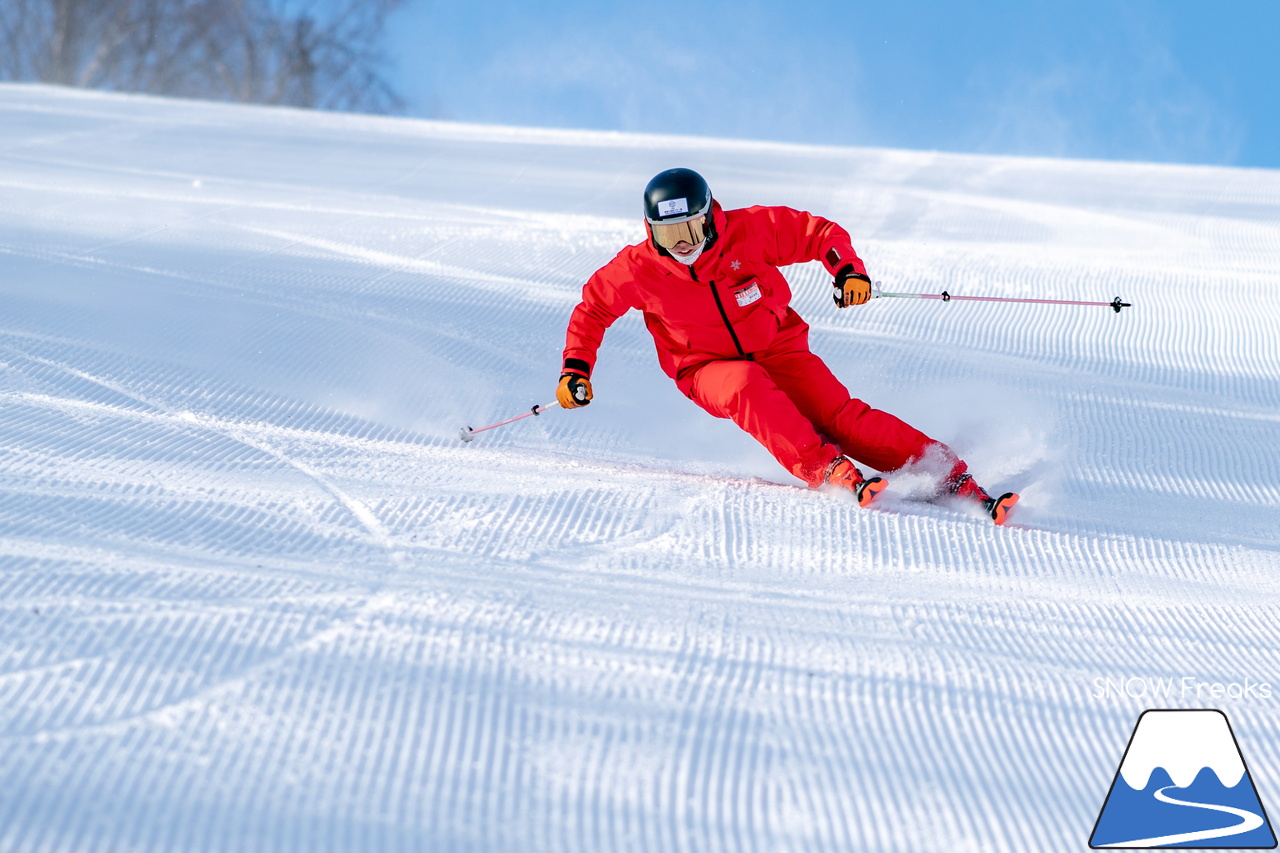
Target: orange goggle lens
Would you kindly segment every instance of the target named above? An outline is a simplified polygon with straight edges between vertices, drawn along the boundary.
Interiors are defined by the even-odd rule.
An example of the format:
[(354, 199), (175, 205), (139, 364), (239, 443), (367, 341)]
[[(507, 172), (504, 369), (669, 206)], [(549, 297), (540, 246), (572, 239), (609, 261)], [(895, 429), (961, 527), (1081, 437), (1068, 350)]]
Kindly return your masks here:
[(695, 245), (702, 242), (705, 237), (705, 216), (699, 218), (682, 222), (669, 224), (660, 224), (650, 223), (654, 237), (658, 245), (665, 249), (673, 248), (683, 241)]

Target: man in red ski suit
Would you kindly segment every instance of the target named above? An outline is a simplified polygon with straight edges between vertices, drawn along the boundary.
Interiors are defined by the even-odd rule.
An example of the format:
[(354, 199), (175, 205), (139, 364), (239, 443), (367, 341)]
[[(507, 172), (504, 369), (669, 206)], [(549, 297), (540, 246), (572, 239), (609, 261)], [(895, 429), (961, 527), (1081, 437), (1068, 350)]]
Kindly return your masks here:
[(660, 172), (645, 190), (645, 217), (649, 240), (626, 248), (590, 278), (569, 321), (557, 401), (567, 409), (587, 405), (592, 397), (590, 378), (606, 328), (631, 308), (639, 309), (654, 340), (661, 367), (685, 395), (714, 416), (728, 418), (757, 439), (790, 472), (813, 487), (830, 483), (850, 489), (865, 507), (887, 484), (882, 477), (864, 478), (853, 459), (887, 473), (930, 455), (948, 465), (938, 494), (954, 494), (980, 502), (999, 525), (1018, 498), (1010, 493), (994, 500), (971, 479), (966, 464), (945, 446), (894, 416), (856, 400), (808, 345), (808, 325), (790, 306), (791, 292), (779, 266), (819, 260), (835, 278), (835, 302), (841, 307), (864, 304), (871, 298), (871, 283), (846, 231), (831, 221), (785, 207), (756, 207), (726, 211), (714, 200), (702, 176), (686, 168)]

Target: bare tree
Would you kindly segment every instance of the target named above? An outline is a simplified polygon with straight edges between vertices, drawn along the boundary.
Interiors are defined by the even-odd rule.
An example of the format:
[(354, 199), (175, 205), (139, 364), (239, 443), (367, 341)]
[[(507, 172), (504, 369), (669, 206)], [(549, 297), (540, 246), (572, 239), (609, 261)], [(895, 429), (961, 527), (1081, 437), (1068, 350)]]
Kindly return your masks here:
[(393, 112), (403, 108), (403, 102), (382, 74), (386, 61), (380, 45), (387, 18), (404, 0), (0, 0), (0, 79), (43, 82), (125, 91), (342, 110)]

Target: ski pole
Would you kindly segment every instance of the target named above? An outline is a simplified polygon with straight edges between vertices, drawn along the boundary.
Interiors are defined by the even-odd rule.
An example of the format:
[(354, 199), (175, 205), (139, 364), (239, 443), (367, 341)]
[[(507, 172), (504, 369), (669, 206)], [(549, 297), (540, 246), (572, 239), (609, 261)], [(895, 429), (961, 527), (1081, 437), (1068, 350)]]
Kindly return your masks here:
[(1111, 307), (1117, 314), (1125, 307), (1131, 307), (1132, 303), (1123, 302), (1119, 296), (1110, 302), (1045, 299), (951, 295), (945, 290), (940, 294), (882, 292), (877, 281), (873, 290), (873, 297), (936, 299), (946, 302), (955, 300), (990, 302), (1095, 306)]
[(481, 428), (462, 427), (459, 431), (459, 436), (462, 441), (469, 442), (473, 440), (475, 434), (500, 427), (531, 416), (536, 416), (546, 409), (559, 406), (559, 402), (553, 402), (545, 405), (534, 405), (530, 411)]

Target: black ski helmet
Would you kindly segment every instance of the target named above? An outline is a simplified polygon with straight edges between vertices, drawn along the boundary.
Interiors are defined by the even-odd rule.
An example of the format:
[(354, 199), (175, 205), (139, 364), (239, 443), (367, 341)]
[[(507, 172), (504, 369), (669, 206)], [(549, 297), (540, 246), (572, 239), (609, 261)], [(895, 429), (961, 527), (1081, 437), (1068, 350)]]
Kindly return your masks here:
[(644, 214), (647, 221), (652, 224), (690, 220), (711, 213), (712, 197), (708, 184), (697, 172), (684, 168), (675, 168), (658, 173), (647, 185), (644, 195)]
[[(701, 219), (702, 244), (704, 249), (716, 241), (717, 234), (712, 210), (713, 200), (709, 186), (700, 174), (689, 169), (675, 168), (659, 173), (647, 185), (644, 196), (644, 211), (652, 245), (662, 254), (670, 256), (670, 251), (662, 243), (685, 238), (697, 242), (699, 226), (691, 221)], [(665, 240), (660, 241), (657, 231), (679, 231), (679, 228), (659, 228), (689, 222), (688, 237), (665, 235)]]

